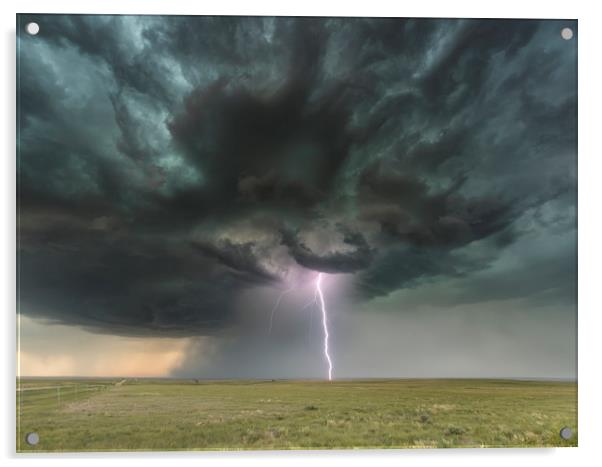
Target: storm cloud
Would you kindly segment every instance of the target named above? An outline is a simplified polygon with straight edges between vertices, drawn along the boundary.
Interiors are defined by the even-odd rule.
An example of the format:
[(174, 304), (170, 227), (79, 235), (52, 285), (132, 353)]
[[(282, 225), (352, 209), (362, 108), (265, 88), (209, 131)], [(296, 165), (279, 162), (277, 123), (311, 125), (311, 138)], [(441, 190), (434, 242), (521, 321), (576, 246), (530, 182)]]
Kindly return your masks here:
[[(368, 311), (372, 302), (447, 280), (463, 284), (453, 296), (442, 293), (423, 299), (453, 304), (516, 298), (515, 294), (569, 302), (574, 298), (575, 272), (571, 267), (576, 241), (576, 42), (561, 39), (558, 20), (461, 20), (427, 19), (19, 15), (19, 23), (40, 22), (41, 34), (31, 37), (19, 31), (18, 170), (19, 299), (21, 313), (104, 333), (138, 336), (203, 336), (238, 331), (247, 311), (239, 302), (245, 294), (287, 288), (287, 281), (316, 271), (349, 276), (353, 295)], [(503, 274), (504, 258), (521, 258), (520, 273), (494, 291), (487, 278)], [(522, 250), (525, 244), (566, 255), (554, 260), (554, 267)], [(562, 22), (577, 31), (576, 21)]]

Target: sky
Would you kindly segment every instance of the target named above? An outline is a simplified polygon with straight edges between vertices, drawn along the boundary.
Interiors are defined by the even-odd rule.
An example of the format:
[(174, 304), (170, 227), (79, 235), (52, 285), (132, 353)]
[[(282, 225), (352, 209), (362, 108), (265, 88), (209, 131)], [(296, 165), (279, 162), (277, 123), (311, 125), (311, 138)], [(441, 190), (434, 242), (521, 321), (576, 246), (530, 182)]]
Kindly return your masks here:
[[(326, 327), (334, 378), (373, 377), (483, 377), (576, 378), (577, 262), (577, 21), (354, 18), (19, 15), (17, 141), (19, 374), (26, 376), (147, 376), (193, 378), (326, 378), (328, 369), (324, 349)], [(30, 20), (40, 23), (40, 34), (30, 37), (22, 29)], [(315, 293), (319, 275), (325, 304), (324, 316)], [(576, 36), (564, 41), (559, 31), (571, 26)]]

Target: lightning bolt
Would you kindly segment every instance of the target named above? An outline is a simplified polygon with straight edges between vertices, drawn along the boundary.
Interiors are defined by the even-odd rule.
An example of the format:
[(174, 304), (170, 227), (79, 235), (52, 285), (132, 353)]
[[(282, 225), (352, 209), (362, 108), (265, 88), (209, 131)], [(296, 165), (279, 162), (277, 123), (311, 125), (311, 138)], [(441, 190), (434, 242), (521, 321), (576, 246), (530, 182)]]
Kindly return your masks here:
[[(316, 283), (314, 298), (303, 307), (302, 310), (307, 308), (315, 304), (319, 304), (322, 315), (322, 324), (324, 336), (323, 345), (323, 351), (325, 359), (328, 365), (328, 380), (332, 381), (333, 364), (329, 352), (329, 334), (328, 327), (327, 310), (322, 289), (322, 273), (318, 273)], [(278, 297), (271, 310), (268, 333), (271, 334), (274, 316), (284, 296), (294, 290), (295, 290), (295, 286), (281, 292)], [(311, 321), (310, 322), (310, 336), (311, 334)], [(311, 319), (313, 313), (309, 315)]]
[(326, 306), (321, 286), (322, 273), (318, 273), (316, 284), (316, 292), (319, 298), (320, 305), (322, 314), (322, 322), (324, 334), (324, 342), (323, 346), (325, 358), (328, 364), (328, 380), (331, 381), (332, 379), (332, 373), (333, 367), (331, 358), (329, 354), (329, 335), (327, 321), (327, 313)]

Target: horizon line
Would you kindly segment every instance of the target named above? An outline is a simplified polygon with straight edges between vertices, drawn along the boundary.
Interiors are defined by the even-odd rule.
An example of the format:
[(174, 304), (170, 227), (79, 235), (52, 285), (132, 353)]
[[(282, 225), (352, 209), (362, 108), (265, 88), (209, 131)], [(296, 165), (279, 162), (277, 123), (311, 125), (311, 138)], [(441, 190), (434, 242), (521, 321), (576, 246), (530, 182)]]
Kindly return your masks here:
[[(319, 377), (276, 377), (272, 378), (268, 377), (225, 377), (163, 376), (129, 376), (125, 375), (111, 376), (69, 375), (58, 375), (48, 376), (26, 375), (24, 376), (16, 376), (16, 380), (29, 378), (34, 379), (125, 379), (135, 380), (137, 379), (154, 380), (178, 380), (182, 381), (186, 380), (199, 381), (327, 381), (327, 379)], [(334, 378), (332, 381), (375, 380), (473, 380), (477, 379), (484, 380), (512, 380), (535, 381), (578, 381), (578, 377), (549, 377), (545, 376), (541, 377), (525, 376), (494, 376), (488, 375), (486, 376), (358, 376)]]

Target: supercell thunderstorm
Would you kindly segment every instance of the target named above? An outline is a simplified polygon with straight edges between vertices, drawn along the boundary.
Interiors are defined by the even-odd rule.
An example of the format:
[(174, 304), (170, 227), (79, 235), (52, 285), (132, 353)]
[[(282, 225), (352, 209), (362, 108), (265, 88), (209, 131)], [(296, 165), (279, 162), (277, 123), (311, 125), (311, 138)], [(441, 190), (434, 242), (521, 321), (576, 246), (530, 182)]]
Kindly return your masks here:
[[(198, 338), (216, 344), (212, 364), (217, 375), (324, 376), (341, 378), (357, 366), (359, 374), (379, 373), (378, 361), (397, 366), (396, 352), (373, 350), (379, 358), (356, 358), (366, 353), (357, 336), (367, 345), (384, 339), (372, 316), (388, 310), (386, 331), (406, 332), (399, 322), (415, 309), (498, 303), (522, 295), (526, 317), (536, 307), (573, 306), (575, 293), (576, 147), (576, 111), (576, 42), (561, 39), (556, 22), (533, 20), (502, 21), (374, 18), (305, 18), (47, 15), (41, 35), (18, 37), (20, 77), (18, 110), (19, 306), (24, 315), (108, 335)], [(320, 311), (322, 339), (307, 352), (300, 321)], [(302, 295), (312, 314), (290, 312)], [(345, 294), (331, 286), (340, 278)], [(414, 304), (399, 301), (413, 292)], [(416, 310), (416, 320), (427, 319)]]

